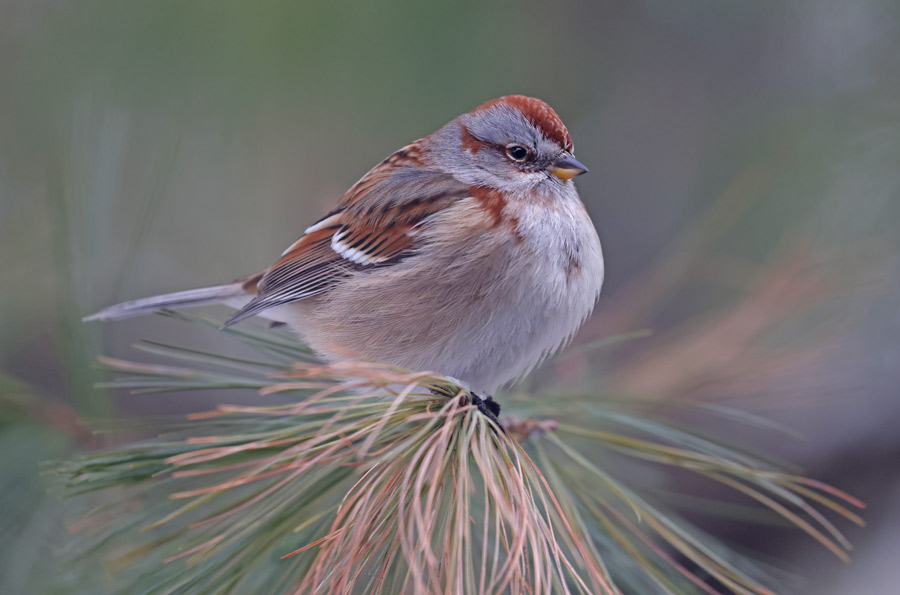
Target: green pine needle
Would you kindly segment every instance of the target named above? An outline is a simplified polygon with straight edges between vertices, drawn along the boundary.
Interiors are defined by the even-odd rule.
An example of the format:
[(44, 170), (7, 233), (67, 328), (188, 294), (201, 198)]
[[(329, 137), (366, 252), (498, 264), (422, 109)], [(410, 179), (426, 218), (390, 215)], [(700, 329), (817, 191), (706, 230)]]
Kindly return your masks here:
[[(530, 419), (506, 418), (502, 432), (474, 408), (466, 391), (443, 377), (371, 364), (320, 365), (306, 348), (281, 333), (227, 329), (226, 333), (259, 351), (261, 359), (241, 359), (156, 343), (143, 343), (142, 350), (173, 360), (172, 366), (101, 359), (115, 377), (107, 385), (142, 392), (166, 390), (244, 388), (291, 395), (292, 403), (268, 406), (225, 405), (174, 424), (161, 436), (61, 463), (56, 470), (68, 493), (97, 507), (72, 526), (71, 567), (87, 573), (98, 558), (116, 582), (133, 592), (466, 593), (528, 592), (545, 593), (773, 593), (779, 588), (763, 565), (744, 558), (658, 504), (621, 470), (637, 466), (688, 473), (725, 486), (741, 497), (802, 530), (845, 561), (850, 545), (825, 513), (863, 524), (851, 508), (863, 505), (837, 489), (780, 469), (730, 446), (675, 427), (637, 407), (614, 401), (521, 397), (532, 413), (545, 401), (547, 413)], [(217, 321), (180, 314), (167, 315), (217, 327)]]

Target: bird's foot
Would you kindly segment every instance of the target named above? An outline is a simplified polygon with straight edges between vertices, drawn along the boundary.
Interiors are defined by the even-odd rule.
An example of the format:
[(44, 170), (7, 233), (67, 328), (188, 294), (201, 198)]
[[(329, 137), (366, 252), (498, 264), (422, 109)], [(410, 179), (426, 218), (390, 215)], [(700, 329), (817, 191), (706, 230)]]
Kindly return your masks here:
[(498, 419), (501, 409), (500, 404), (495, 401), (491, 395), (483, 399), (474, 393), (471, 393), (471, 402), (478, 410), (481, 413), (494, 423), (499, 429), (505, 433), (505, 429)]
[[(490, 396), (483, 398), (473, 392), (469, 392), (470, 396), (468, 400), (476, 407), (478, 411), (490, 420), (502, 431), (506, 433), (505, 429), (498, 419), (501, 409), (501, 405)], [(449, 398), (455, 396), (447, 391), (437, 388), (432, 388), (431, 393)]]

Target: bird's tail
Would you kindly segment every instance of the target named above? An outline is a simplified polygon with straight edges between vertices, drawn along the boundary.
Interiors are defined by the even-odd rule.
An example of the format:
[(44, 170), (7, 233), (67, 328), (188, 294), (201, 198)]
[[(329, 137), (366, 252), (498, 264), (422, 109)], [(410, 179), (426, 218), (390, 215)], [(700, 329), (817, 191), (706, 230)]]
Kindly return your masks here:
[(144, 315), (164, 309), (177, 309), (205, 305), (222, 303), (235, 307), (240, 307), (252, 297), (248, 292), (242, 280), (233, 283), (178, 292), (161, 295), (125, 302), (105, 308), (94, 314), (84, 317), (82, 321), (112, 321)]

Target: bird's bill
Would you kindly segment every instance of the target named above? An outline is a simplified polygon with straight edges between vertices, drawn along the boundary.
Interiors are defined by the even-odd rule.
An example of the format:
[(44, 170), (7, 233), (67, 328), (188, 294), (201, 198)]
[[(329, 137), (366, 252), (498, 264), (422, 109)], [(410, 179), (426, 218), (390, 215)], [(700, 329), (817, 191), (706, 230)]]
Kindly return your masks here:
[(550, 173), (563, 180), (569, 180), (581, 174), (588, 172), (588, 168), (579, 161), (570, 153), (564, 153), (551, 163)]

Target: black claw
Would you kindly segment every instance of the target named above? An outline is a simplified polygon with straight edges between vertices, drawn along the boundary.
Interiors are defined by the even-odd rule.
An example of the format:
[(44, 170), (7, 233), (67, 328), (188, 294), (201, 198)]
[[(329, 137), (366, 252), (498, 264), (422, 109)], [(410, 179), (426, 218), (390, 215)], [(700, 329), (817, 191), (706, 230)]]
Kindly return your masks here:
[(493, 416), (498, 417), (501, 411), (501, 406), (498, 402), (494, 401), (492, 396), (488, 396), (483, 402), (485, 406), (493, 415)]
[(499, 404), (489, 395), (485, 400), (472, 392), (471, 397), (472, 404), (475, 405), (479, 412), (480, 412), (493, 422), (499, 429), (505, 433), (505, 429), (498, 418), (501, 408)]
[[(498, 419), (501, 409), (501, 405), (490, 396), (483, 399), (474, 393), (471, 393), (471, 403), (476, 406), (479, 412), (492, 421), (505, 433), (507, 432)], [(431, 392), (436, 395), (450, 398), (456, 395), (439, 388), (432, 388)]]

